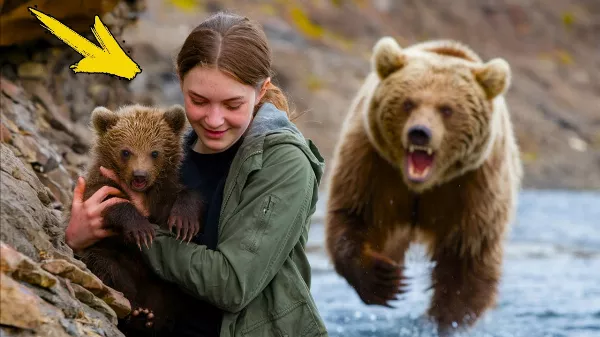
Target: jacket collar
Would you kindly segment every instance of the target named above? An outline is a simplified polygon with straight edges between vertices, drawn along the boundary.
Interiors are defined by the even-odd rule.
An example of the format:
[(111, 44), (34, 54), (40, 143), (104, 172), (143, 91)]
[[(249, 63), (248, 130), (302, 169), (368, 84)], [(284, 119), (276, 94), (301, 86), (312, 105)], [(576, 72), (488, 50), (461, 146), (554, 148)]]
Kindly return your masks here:
[[(271, 103), (266, 102), (260, 107), (243, 137), (241, 145), (232, 164), (232, 168), (231, 172), (235, 172), (239, 167), (249, 156), (262, 154), (265, 146), (265, 138), (270, 135), (279, 134), (273, 142), (277, 144), (284, 143), (290, 143), (299, 147), (305, 154), (311, 163), (319, 182), (324, 172), (324, 160), (316, 147), (312, 141), (304, 138), (301, 132), (289, 119), (284, 111), (278, 109)], [(199, 138), (191, 127), (184, 136), (184, 152), (192, 151), (193, 144)], [(259, 168), (262, 164), (262, 160), (253, 162)]]

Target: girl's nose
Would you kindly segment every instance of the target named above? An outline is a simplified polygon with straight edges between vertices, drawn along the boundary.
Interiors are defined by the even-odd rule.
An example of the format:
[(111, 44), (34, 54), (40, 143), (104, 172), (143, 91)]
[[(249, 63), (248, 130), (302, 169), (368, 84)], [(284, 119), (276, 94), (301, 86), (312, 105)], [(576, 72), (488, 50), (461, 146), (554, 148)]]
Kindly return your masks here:
[(217, 128), (221, 126), (224, 122), (224, 117), (220, 107), (216, 106), (211, 106), (209, 111), (205, 119), (205, 122), (208, 127), (216, 129)]

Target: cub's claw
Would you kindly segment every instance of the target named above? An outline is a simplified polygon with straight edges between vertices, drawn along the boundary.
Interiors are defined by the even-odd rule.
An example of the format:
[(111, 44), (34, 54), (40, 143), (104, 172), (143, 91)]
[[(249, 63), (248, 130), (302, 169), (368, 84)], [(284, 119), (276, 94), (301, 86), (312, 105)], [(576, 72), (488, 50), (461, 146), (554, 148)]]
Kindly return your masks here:
[(200, 226), (198, 221), (193, 221), (188, 218), (184, 216), (172, 215), (169, 219), (169, 231), (173, 232), (173, 228), (176, 228), (177, 232), (177, 236), (176, 239), (179, 239), (181, 235), (181, 242), (186, 241), (189, 243), (194, 236), (199, 232)]
[(168, 230), (172, 232), (175, 227), (177, 234), (176, 239), (181, 238), (182, 242), (187, 240), (188, 244), (194, 236), (197, 235), (200, 230), (200, 221), (203, 208), (203, 204), (201, 198), (197, 193), (189, 191), (183, 191), (177, 198), (172, 208), (168, 221)]
[(148, 248), (152, 243), (155, 236), (154, 228), (152, 226), (148, 221), (135, 223), (129, 228), (125, 230), (125, 237), (131, 242), (135, 242), (140, 250), (142, 243)]

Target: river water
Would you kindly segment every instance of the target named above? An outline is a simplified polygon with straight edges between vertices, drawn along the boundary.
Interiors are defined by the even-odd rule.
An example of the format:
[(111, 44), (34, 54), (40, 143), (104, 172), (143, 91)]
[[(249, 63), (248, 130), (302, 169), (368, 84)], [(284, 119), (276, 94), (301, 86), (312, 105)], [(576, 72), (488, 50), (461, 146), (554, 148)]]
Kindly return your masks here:
[[(517, 215), (506, 243), (504, 272), (499, 291), (498, 306), (490, 311), (480, 320), (474, 328), (456, 336), (509, 337), (600, 337), (600, 192), (535, 191), (527, 190), (521, 193)], [(431, 264), (426, 260), (423, 247), (416, 245), (409, 249), (406, 263), (412, 280), (409, 293), (399, 300), (392, 303), (396, 309), (364, 305), (350, 286), (341, 277), (334, 273), (331, 265), (323, 250), (323, 234), (322, 217), (326, 198), (322, 196), (311, 230), (309, 240), (310, 259), (313, 273), (311, 290), (331, 337), (392, 337), (407, 336), (436, 337), (435, 328), (423, 319), (431, 294), (428, 288)]]

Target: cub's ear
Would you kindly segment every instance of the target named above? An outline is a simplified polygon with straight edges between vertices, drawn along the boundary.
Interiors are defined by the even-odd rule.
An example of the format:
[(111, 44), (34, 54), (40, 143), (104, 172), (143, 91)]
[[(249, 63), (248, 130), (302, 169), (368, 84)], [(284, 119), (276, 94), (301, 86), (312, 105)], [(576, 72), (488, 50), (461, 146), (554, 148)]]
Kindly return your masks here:
[(102, 135), (105, 133), (118, 122), (119, 118), (117, 114), (110, 110), (104, 107), (100, 106), (95, 108), (92, 112), (92, 123), (94, 128), (98, 135)]
[(405, 64), (406, 60), (401, 48), (394, 38), (390, 37), (383, 37), (377, 42), (373, 48), (372, 67), (377, 73), (382, 80), (392, 73), (402, 68)]
[(511, 79), (511, 70), (508, 62), (500, 58), (496, 58), (489, 61), (480, 67), (473, 70), (473, 74), (486, 93), (488, 99), (492, 99), (506, 92), (510, 85)]
[(165, 111), (164, 118), (167, 123), (176, 134), (182, 131), (185, 125), (186, 120), (186, 116), (184, 108), (180, 105), (177, 104), (170, 107)]

